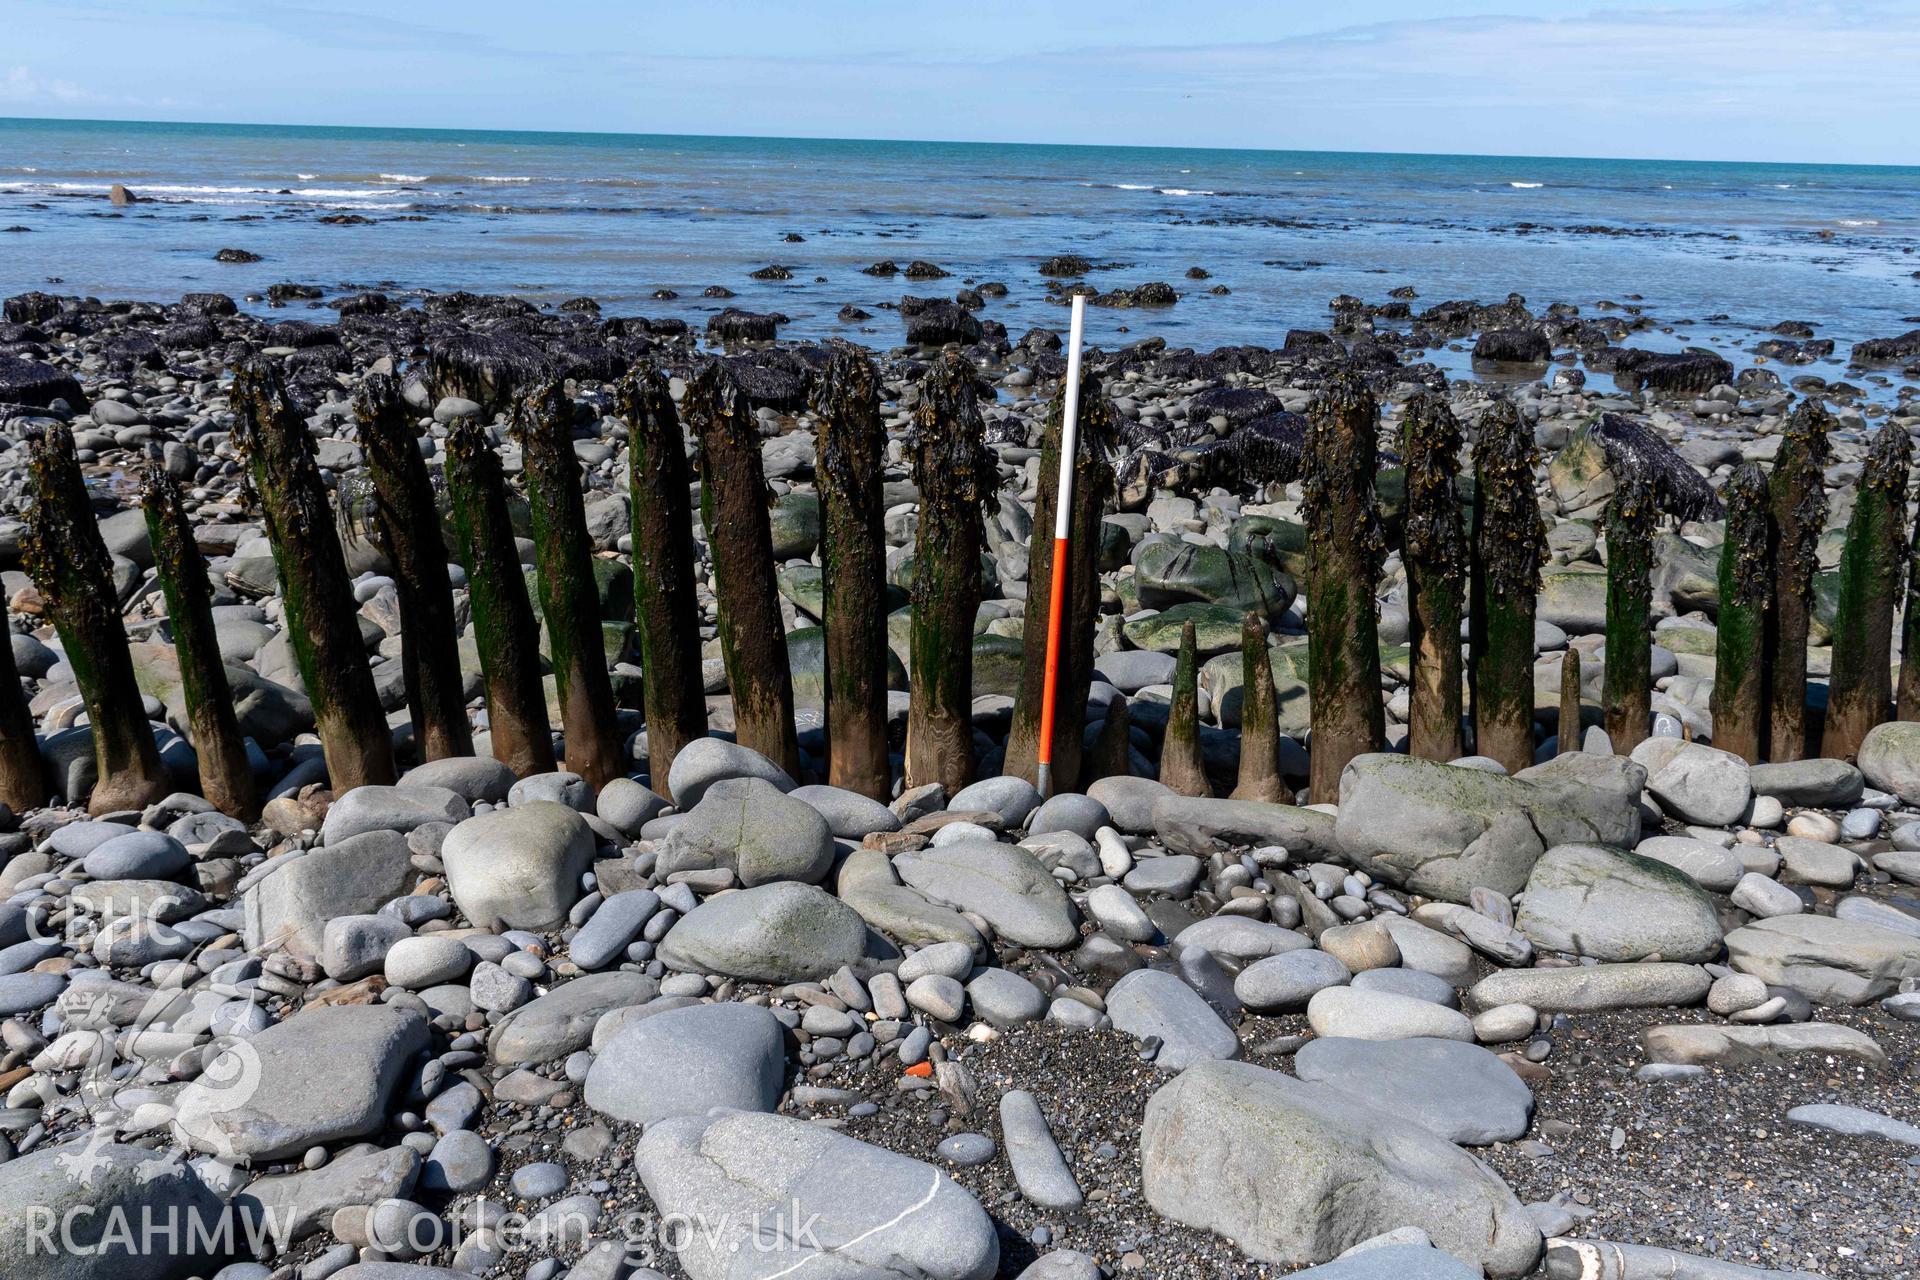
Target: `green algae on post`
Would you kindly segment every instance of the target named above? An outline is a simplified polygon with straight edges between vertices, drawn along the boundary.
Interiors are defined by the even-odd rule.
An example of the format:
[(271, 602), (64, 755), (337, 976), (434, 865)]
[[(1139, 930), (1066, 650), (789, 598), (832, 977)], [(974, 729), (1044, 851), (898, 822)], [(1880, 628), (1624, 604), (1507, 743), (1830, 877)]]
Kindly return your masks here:
[(984, 443), (984, 423), (977, 401), (974, 367), (964, 356), (950, 351), (936, 359), (923, 377), (909, 444), (920, 501), (911, 592), (910, 703), (905, 763), (907, 787), (940, 782), (950, 796), (970, 782), (973, 774), (972, 671), (974, 626), (982, 595), (983, 503), (993, 492), (998, 474)]
[(1773, 599), (1766, 626), (1766, 663), (1770, 684), (1765, 757), (1776, 762), (1795, 761), (1807, 755), (1806, 676), (1814, 574), (1818, 565), (1817, 548), (1827, 511), (1823, 474), (1829, 456), (1832, 419), (1819, 400), (1804, 399), (1787, 418), (1769, 482), (1769, 545), (1773, 560)]
[(23, 549), (26, 568), (47, 606), (87, 712), (97, 775), (87, 806), (93, 815), (145, 808), (170, 791), (136, 679), (113, 580), (111, 557), (102, 537), (77, 459), (72, 433), (63, 425), (53, 425), (29, 438), (28, 472), (35, 500), (29, 509)]
[(352, 586), (304, 415), (294, 405), (273, 366), (258, 357), (236, 371), (231, 395), (237, 414), (235, 439), (246, 461), (254, 492), (258, 495), (281, 586), (287, 634), (313, 709), (333, 792), (338, 795), (361, 785), (387, 785), (396, 780), (392, 740), (367, 661)]
[(353, 404), (375, 497), (374, 539), (393, 568), (401, 622), (401, 660), (415, 745), (422, 761), (473, 754), (473, 747), (458, 651), (451, 585), (435, 495), (411, 414), (392, 375), (372, 373), (358, 387)]
[(886, 437), (879, 406), (879, 372), (872, 359), (853, 347), (836, 344), (816, 391), (814, 406), (818, 421), (818, 487), (822, 513), (821, 545), (829, 783), (884, 802), (892, 795), (887, 735), (887, 657), (883, 467)]
[(711, 361), (690, 381), (683, 405), (700, 447), (701, 509), (707, 534), (718, 609), (718, 630), (733, 703), (738, 742), (768, 757), (796, 778), (800, 772), (789, 659), (779, 603), (764, 464), (752, 410), (722, 361)]
[(1240, 752), (1237, 783), (1231, 795), (1232, 799), (1291, 805), (1294, 796), (1281, 777), (1279, 762), (1279, 733), (1277, 717), (1277, 701), (1265, 623), (1259, 614), (1250, 610), (1243, 616), (1242, 633), (1243, 682), (1242, 686)]
[(629, 484), (636, 620), (642, 659), (649, 766), (654, 790), (669, 798), (668, 779), (674, 757), (690, 742), (706, 735), (707, 719), (699, 635), (700, 610), (695, 579), (696, 551), (692, 527), (691, 476), (683, 430), (665, 374), (644, 362), (631, 370), (616, 388), (614, 400), (629, 429)]
[(1532, 433), (1508, 399), (1495, 399), (1480, 420), (1473, 451), (1476, 485), (1471, 536), (1475, 566), (1470, 595), (1471, 693), (1476, 753), (1498, 761), (1511, 773), (1532, 765), (1533, 662), (1537, 600), (1546, 553), (1545, 524), (1533, 489), (1538, 456)]
[(1309, 403), (1302, 509), (1308, 535), (1307, 609), (1310, 681), (1310, 794), (1316, 802), (1336, 799), (1341, 775), (1353, 756), (1381, 749), (1384, 733), (1374, 592), (1382, 545), (1372, 486), (1377, 466), (1377, 404), (1358, 371), (1342, 367)]
[(203, 797), (219, 811), (249, 821), (258, 816), (262, 799), (238, 723), (214, 623), (208, 566), (195, 541), (174, 479), (158, 466), (150, 466), (142, 490), (142, 504), (154, 560), (155, 576), (166, 602), (170, 630), (180, 674), (182, 694)]
[(1199, 738), (1197, 635), (1194, 623), (1189, 620), (1183, 624), (1159, 766), (1159, 781), (1178, 794), (1189, 796), (1212, 796), (1212, 788), (1206, 773)]
[(606, 660), (578, 460), (571, 441), (572, 404), (558, 381), (535, 387), (520, 404), (516, 424), (524, 462), (541, 604), (560, 704), (566, 767), (597, 789), (625, 775), (622, 747)]
[[(1056, 791), (1071, 791), (1081, 786), (1085, 710), (1094, 668), (1094, 642), (1101, 601), (1099, 558), (1101, 528), (1116, 482), (1109, 456), (1118, 421), (1098, 375), (1088, 371), (1081, 379), (1068, 554), (1064, 567), (1063, 603), (1051, 759), (1052, 785)], [(1058, 495), (1051, 479), (1059, 475), (1065, 379), (1048, 410), (1037, 474), (1040, 478), (1029, 545), (1029, 592), (1033, 607), (1023, 632), (1021, 680), (1008, 739), (1003, 774), (1034, 779), (1041, 725), (1048, 641), (1045, 608), (1051, 590)]]
[(490, 751), (520, 778), (557, 769), (541, 675), (538, 635), (510, 517), (501, 463), (484, 428), (469, 416), (455, 423), (448, 434), (445, 472), (457, 545), (468, 578), (469, 608), (485, 686)]
[(1732, 473), (1721, 492), (1726, 512), (1726, 527), (1718, 567), (1719, 610), (1716, 616), (1716, 664), (1710, 705), (1714, 745), (1755, 764), (1762, 760), (1767, 692), (1765, 643), (1766, 619), (1772, 603), (1772, 555), (1770, 551), (1767, 478), (1757, 462), (1745, 462)]
[(1906, 493), (1914, 450), (1905, 427), (1896, 423), (1880, 428), (1862, 470), (1840, 560), (1838, 602), (1832, 636), (1832, 662), (1821, 755), (1852, 761), (1868, 731), (1888, 718), (1892, 699), (1891, 648), (1893, 625), (1906, 575)]
[(1462, 757), (1463, 681), (1460, 638), (1464, 609), (1467, 555), (1466, 534), (1457, 490), (1462, 442), (1462, 429), (1442, 397), (1423, 391), (1407, 403), (1400, 429), (1407, 481), (1403, 560), (1406, 573), (1411, 661), (1407, 753), (1422, 758), (1445, 761)]
[(1658, 517), (1654, 505), (1654, 486), (1643, 468), (1618, 458), (1614, 464), (1615, 489), (1604, 514), (1607, 557), (1607, 596), (1603, 701), (1605, 727), (1614, 751), (1624, 756), (1649, 735), (1651, 708), (1651, 584), (1653, 531)]

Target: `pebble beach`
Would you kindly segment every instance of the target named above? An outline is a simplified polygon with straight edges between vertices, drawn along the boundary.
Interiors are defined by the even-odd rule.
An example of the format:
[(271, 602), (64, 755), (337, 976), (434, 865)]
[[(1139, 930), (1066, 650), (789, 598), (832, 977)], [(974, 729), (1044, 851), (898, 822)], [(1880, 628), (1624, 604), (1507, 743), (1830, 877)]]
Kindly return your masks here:
[[(687, 300), (336, 282), (262, 263), (272, 283), (110, 300), (12, 278), (0, 332), (0, 578), (12, 657), (45, 773), (45, 802), (0, 814), (0, 1274), (224, 1280), (641, 1280), (802, 1276), (1060, 1280), (1121, 1276), (1641, 1280), (1908, 1276), (1920, 1270), (1920, 722), (1890, 706), (1849, 757), (1749, 761), (1715, 743), (1714, 705), (1728, 481), (1747, 463), (1773, 468), (1805, 403), (1824, 408), (1804, 702), (1817, 731), (1835, 668), (1843, 551), (1875, 441), (1920, 429), (1920, 329), (1894, 305), (1850, 313), (1844, 333), (1809, 311), (1703, 321), (1634, 292), (1443, 291), (1393, 275), (1322, 296), (1257, 341), (1202, 342), (1171, 318), (1242, 305), (1219, 262), (1149, 275), (1058, 245), (988, 276), (906, 239), (831, 279), (843, 329), (775, 308), (781, 261), (737, 260)], [(751, 410), (798, 750), (786, 765), (739, 744), (710, 526), (691, 507), (705, 736), (654, 769), (637, 632), (631, 423), (617, 384), (636, 364), (657, 371), (680, 411), (715, 361)], [(1531, 487), (1546, 531), (1533, 626), (1530, 761), (1412, 756), (1404, 419), (1415, 400), (1450, 410), (1466, 442), (1510, 408), (1538, 456)], [(455, 425), (477, 427), (505, 477), (518, 554), (551, 655), (516, 396), (538, 381), (561, 388), (619, 755), (617, 777), (516, 771), (494, 757), (484, 653), (444, 475)], [(1112, 413), (1083, 741), (1110, 769), (1046, 799), (1006, 767), (1028, 630), (1045, 624), (1032, 558), (1049, 412), (1064, 379), (1065, 300), (1079, 292), (1097, 318), (1086, 363)], [(887, 794), (829, 786), (820, 395), (838, 338), (858, 344), (877, 372), (886, 632)], [(393, 785), (331, 786), (305, 651), (244, 450), (240, 369), (269, 369), (302, 421), (348, 576), (359, 642), (399, 772)], [(969, 369), (984, 426), (983, 585), (970, 639), (970, 781), (955, 788), (907, 778), (922, 391), (956, 360)], [(1333, 385), (1364, 387), (1375, 406), (1379, 740), (1313, 789), (1309, 501), (1292, 458)], [(88, 807), (101, 778), (83, 680), (30, 566), (38, 441), (69, 434), (167, 794), (128, 810)], [(410, 710), (401, 581), (382, 537), (356, 392), (391, 377), (435, 490), (472, 754), (426, 759)], [(178, 486), (260, 808), (237, 818), (203, 797), (181, 654), (141, 497), (152, 474)], [(1647, 726), (1617, 753), (1605, 725), (1610, 503), (1634, 459), (1657, 454), (1689, 509), (1663, 511), (1651, 542)], [(1242, 772), (1248, 617), (1272, 675), (1277, 776), (1293, 803), (1233, 797)], [(100, 1233), (115, 1212), (225, 1224), (219, 1244), (131, 1248)], [(1200, 778), (1176, 780), (1169, 746), (1190, 693)], [(541, 691), (556, 729), (570, 710), (544, 659)], [(142, 212), (136, 183), (86, 208)]]

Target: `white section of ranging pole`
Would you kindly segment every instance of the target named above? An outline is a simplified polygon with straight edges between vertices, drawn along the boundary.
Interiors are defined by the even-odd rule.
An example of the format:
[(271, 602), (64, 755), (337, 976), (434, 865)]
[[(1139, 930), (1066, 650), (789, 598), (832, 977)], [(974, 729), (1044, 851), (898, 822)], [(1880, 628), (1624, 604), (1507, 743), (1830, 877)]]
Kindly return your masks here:
[(1043, 799), (1051, 797), (1051, 748), (1056, 709), (1057, 677), (1064, 602), (1060, 588), (1065, 567), (1072, 512), (1072, 494), (1077, 448), (1077, 422), (1085, 306), (1085, 296), (1077, 293), (1072, 297), (1067, 367), (1063, 392), (1063, 416), (1049, 595), (1049, 610), (1040, 735), (1036, 748), (1036, 789)]
[(1060, 468), (1057, 488), (1054, 536), (1057, 544), (1068, 538), (1071, 522), (1073, 481), (1077, 448), (1077, 427), (1086, 295), (1077, 293), (1072, 297), (1060, 455)]

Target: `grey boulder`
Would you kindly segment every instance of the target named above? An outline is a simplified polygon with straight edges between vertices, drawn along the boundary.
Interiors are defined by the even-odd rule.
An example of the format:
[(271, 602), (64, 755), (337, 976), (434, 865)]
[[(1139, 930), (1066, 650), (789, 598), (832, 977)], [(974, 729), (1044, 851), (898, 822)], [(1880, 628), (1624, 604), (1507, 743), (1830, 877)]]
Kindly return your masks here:
[(783, 1027), (765, 1008), (736, 1003), (697, 1004), (627, 1022), (597, 1054), (585, 1080), (584, 1099), (590, 1108), (619, 1120), (646, 1125), (671, 1116), (701, 1115), (716, 1107), (742, 1111), (773, 1111), (782, 1093), (785, 1060)]
[(1653, 958), (1696, 963), (1714, 958), (1721, 949), (1721, 931), (1712, 900), (1694, 879), (1663, 862), (1599, 845), (1569, 844), (1547, 850), (1533, 868), (1514, 924), (1538, 950), (1571, 954), (1611, 963)]
[(1400, 1116), (1457, 1144), (1475, 1146), (1518, 1139), (1527, 1133), (1533, 1109), (1533, 1093), (1508, 1064), (1481, 1046), (1446, 1039), (1414, 1038), (1389, 1041), (1372, 1041), (1333, 1037), (1313, 1039), (1295, 1053), (1294, 1070), (1299, 1079), (1325, 1084), (1355, 1095), (1381, 1111)]
[(839, 899), (814, 886), (793, 882), (781, 882), (715, 895), (676, 922), (659, 944), (658, 956), (668, 967), (683, 971), (773, 983), (818, 980), (860, 960), (867, 950), (867, 925), (857, 913)]
[(1156, 1092), (1147, 1105), (1141, 1140), (1142, 1188), (1148, 1204), (1164, 1217), (1225, 1236), (1255, 1260), (1288, 1267), (1320, 1263), (1377, 1234), (1407, 1226), (1420, 1227), (1441, 1248), (1501, 1278), (1524, 1275), (1541, 1250), (1541, 1236), (1530, 1215), (1496, 1174), (1450, 1142), (1397, 1116), (1387, 1115), (1337, 1090), (1241, 1062), (1199, 1062)]
[(905, 882), (932, 901), (984, 917), (1002, 937), (1023, 946), (1058, 949), (1078, 941), (1074, 909), (1063, 888), (1028, 850), (975, 839), (903, 854), (893, 859), (893, 868)]
[(742, 884), (751, 887), (779, 881), (819, 882), (833, 865), (834, 833), (819, 810), (758, 778), (720, 780), (707, 788), (698, 804), (675, 824), (660, 849), (657, 867), (662, 876), (684, 871), (724, 868), (734, 870)]
[[(914, 1277), (918, 1280), (989, 1280), (997, 1271), (999, 1251), (995, 1226), (971, 1195), (934, 1167), (802, 1120), (765, 1113), (725, 1112), (712, 1115), (675, 1117), (649, 1127), (637, 1146), (634, 1167), (662, 1216), (702, 1224), (702, 1230), (687, 1232), (676, 1259), (693, 1280), (737, 1280), (786, 1274), (859, 1278)], [(773, 1226), (782, 1214), (793, 1215), (784, 1230)]]
[(440, 852), (454, 902), (476, 926), (489, 929), (515, 928), (539, 931), (559, 927), (581, 894), (581, 879), (593, 860), (595, 845), (593, 831), (575, 809), (557, 802), (541, 800), (468, 818), (447, 833)]

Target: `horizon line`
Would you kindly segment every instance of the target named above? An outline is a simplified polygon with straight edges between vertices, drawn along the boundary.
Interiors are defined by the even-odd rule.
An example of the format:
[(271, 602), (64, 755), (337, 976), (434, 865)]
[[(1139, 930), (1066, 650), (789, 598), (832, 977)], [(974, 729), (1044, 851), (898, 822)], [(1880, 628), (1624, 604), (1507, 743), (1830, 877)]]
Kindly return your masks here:
[(1841, 161), (1711, 159), (1651, 156), (1556, 155), (1533, 153), (1319, 149), (1294, 147), (1225, 147), (1200, 144), (1152, 144), (1053, 142), (992, 139), (873, 137), (847, 137), (819, 134), (760, 134), (649, 132), (596, 129), (541, 129), (422, 125), (378, 125), (269, 121), (232, 121), (0, 115), (0, 125), (108, 125), (146, 127), (193, 127), (235, 129), (279, 129), (373, 133), (472, 133), (534, 138), (581, 137), (613, 139), (634, 138), (670, 138), (712, 141), (862, 143), (935, 146), (1018, 147), (1127, 151), (1214, 152), (1225, 154), (1401, 157), (1502, 160), (1585, 161), (1620, 163), (1894, 170), (1920, 169), (1920, 164), (1911, 165)]

